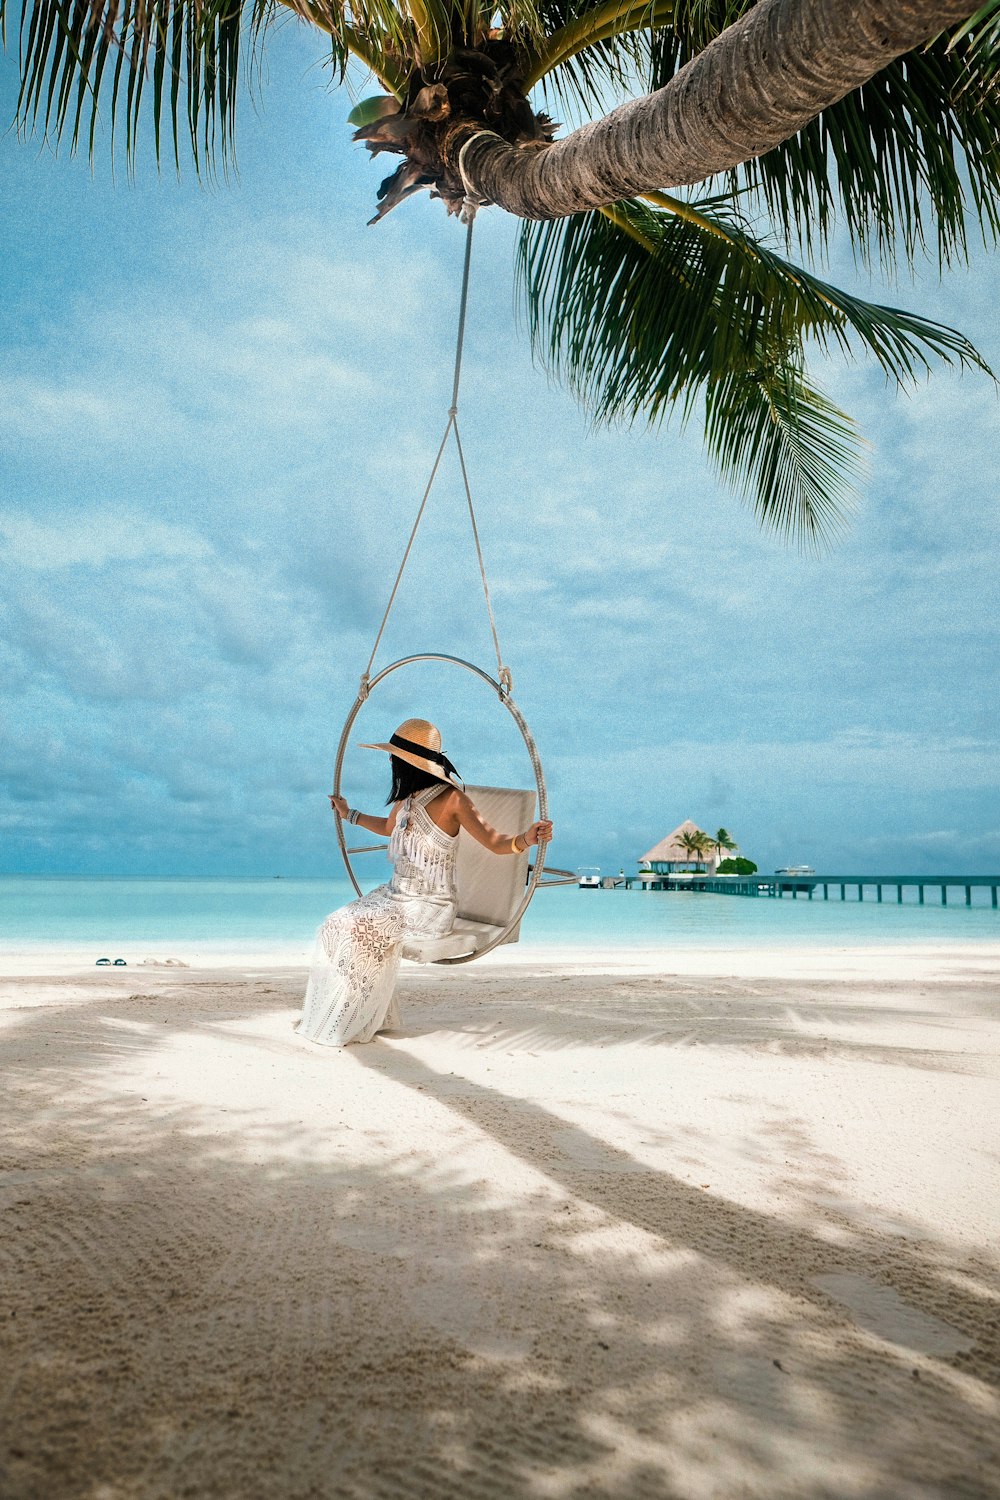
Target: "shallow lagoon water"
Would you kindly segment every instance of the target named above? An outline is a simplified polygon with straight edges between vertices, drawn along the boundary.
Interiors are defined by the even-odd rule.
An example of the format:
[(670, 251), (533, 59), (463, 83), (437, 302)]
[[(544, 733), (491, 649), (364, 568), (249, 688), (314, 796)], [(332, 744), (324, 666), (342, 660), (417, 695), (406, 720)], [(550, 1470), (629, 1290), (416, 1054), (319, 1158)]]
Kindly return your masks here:
[[(961, 890), (950, 891), (948, 907), (939, 906), (939, 892), (930, 888), (923, 908), (910, 899), (897, 906), (894, 888), (885, 888), (883, 903), (830, 900), (750, 898), (684, 892), (586, 891), (565, 887), (538, 891), (522, 927), (522, 942), (585, 948), (724, 948), (846, 946), (993, 942), (1000, 936), (1000, 914), (988, 907), (989, 891), (974, 891), (975, 905), (966, 909)], [(308, 945), (322, 917), (354, 895), (346, 879), (249, 879), (40, 877), (0, 877), (0, 944), (9, 948), (40, 944), (231, 944), (252, 949)]]

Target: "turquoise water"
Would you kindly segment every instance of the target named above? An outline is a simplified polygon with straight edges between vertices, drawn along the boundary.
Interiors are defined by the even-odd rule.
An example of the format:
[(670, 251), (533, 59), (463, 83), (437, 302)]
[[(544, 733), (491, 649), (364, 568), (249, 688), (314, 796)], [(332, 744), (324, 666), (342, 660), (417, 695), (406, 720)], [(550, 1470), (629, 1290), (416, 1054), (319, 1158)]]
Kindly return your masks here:
[[(989, 942), (1000, 940), (1000, 914), (983, 905), (984, 892), (974, 892), (975, 906), (966, 909), (962, 891), (951, 891), (949, 907), (896, 905), (894, 889), (884, 903), (756, 899), (685, 893), (583, 891), (567, 886), (538, 892), (522, 927), (522, 942), (595, 947), (677, 947), (702, 948)], [(116, 943), (168, 945), (204, 943), (259, 948), (308, 944), (321, 918), (353, 894), (346, 880), (264, 879), (260, 880), (40, 877), (0, 877), (0, 944), (10, 949), (41, 943), (112, 946)]]

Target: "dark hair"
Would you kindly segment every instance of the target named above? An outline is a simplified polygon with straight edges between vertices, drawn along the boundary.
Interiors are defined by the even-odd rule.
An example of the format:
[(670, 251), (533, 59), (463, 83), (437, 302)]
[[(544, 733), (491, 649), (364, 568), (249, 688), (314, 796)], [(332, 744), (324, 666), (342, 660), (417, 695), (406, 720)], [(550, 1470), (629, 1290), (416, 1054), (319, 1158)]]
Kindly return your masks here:
[(448, 784), (436, 776), (396, 756), (391, 756), (392, 780), (391, 790), (387, 799), (387, 806), (400, 801), (414, 793), (432, 786), (444, 787)]

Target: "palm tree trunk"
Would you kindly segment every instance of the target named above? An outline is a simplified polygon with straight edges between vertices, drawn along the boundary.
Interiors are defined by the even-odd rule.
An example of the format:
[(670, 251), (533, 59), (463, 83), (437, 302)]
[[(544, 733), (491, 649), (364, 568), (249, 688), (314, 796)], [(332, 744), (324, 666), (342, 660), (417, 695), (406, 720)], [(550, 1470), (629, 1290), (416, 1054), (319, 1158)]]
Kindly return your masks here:
[(539, 220), (559, 218), (653, 190), (695, 183), (771, 150), (892, 61), (974, 12), (974, 0), (763, 0), (685, 66), (662, 90), (628, 103), (542, 150), (522, 150), (487, 132), (466, 140), (461, 161), (466, 183), (486, 199), (522, 218)]

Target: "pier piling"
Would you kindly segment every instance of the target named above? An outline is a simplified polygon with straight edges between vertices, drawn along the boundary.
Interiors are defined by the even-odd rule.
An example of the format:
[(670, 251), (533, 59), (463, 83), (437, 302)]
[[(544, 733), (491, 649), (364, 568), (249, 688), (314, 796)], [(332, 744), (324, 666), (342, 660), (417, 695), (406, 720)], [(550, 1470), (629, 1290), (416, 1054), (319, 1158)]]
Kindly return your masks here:
[(986, 888), (990, 890), (990, 906), (997, 911), (1000, 901), (1000, 875), (907, 876), (903, 875), (837, 876), (793, 875), (783, 872), (770, 876), (756, 874), (738, 877), (684, 871), (678, 874), (668, 870), (647, 873), (642, 877), (621, 877), (602, 881), (602, 888), (613, 889), (620, 885), (625, 889), (696, 893), (781, 899), (788, 893), (794, 902), (802, 893), (810, 903), (821, 886), (824, 901), (829, 902), (831, 888), (839, 888), (840, 902), (846, 902), (848, 888), (856, 890), (858, 903), (865, 901), (865, 890), (874, 888), (877, 905), (886, 902), (885, 889), (896, 889), (896, 905), (904, 905), (904, 889), (915, 889), (917, 905), (925, 905), (927, 886), (940, 888), (942, 906), (948, 906), (948, 889), (963, 889), (966, 907), (973, 907), (973, 888), (982, 888), (984, 907)]

